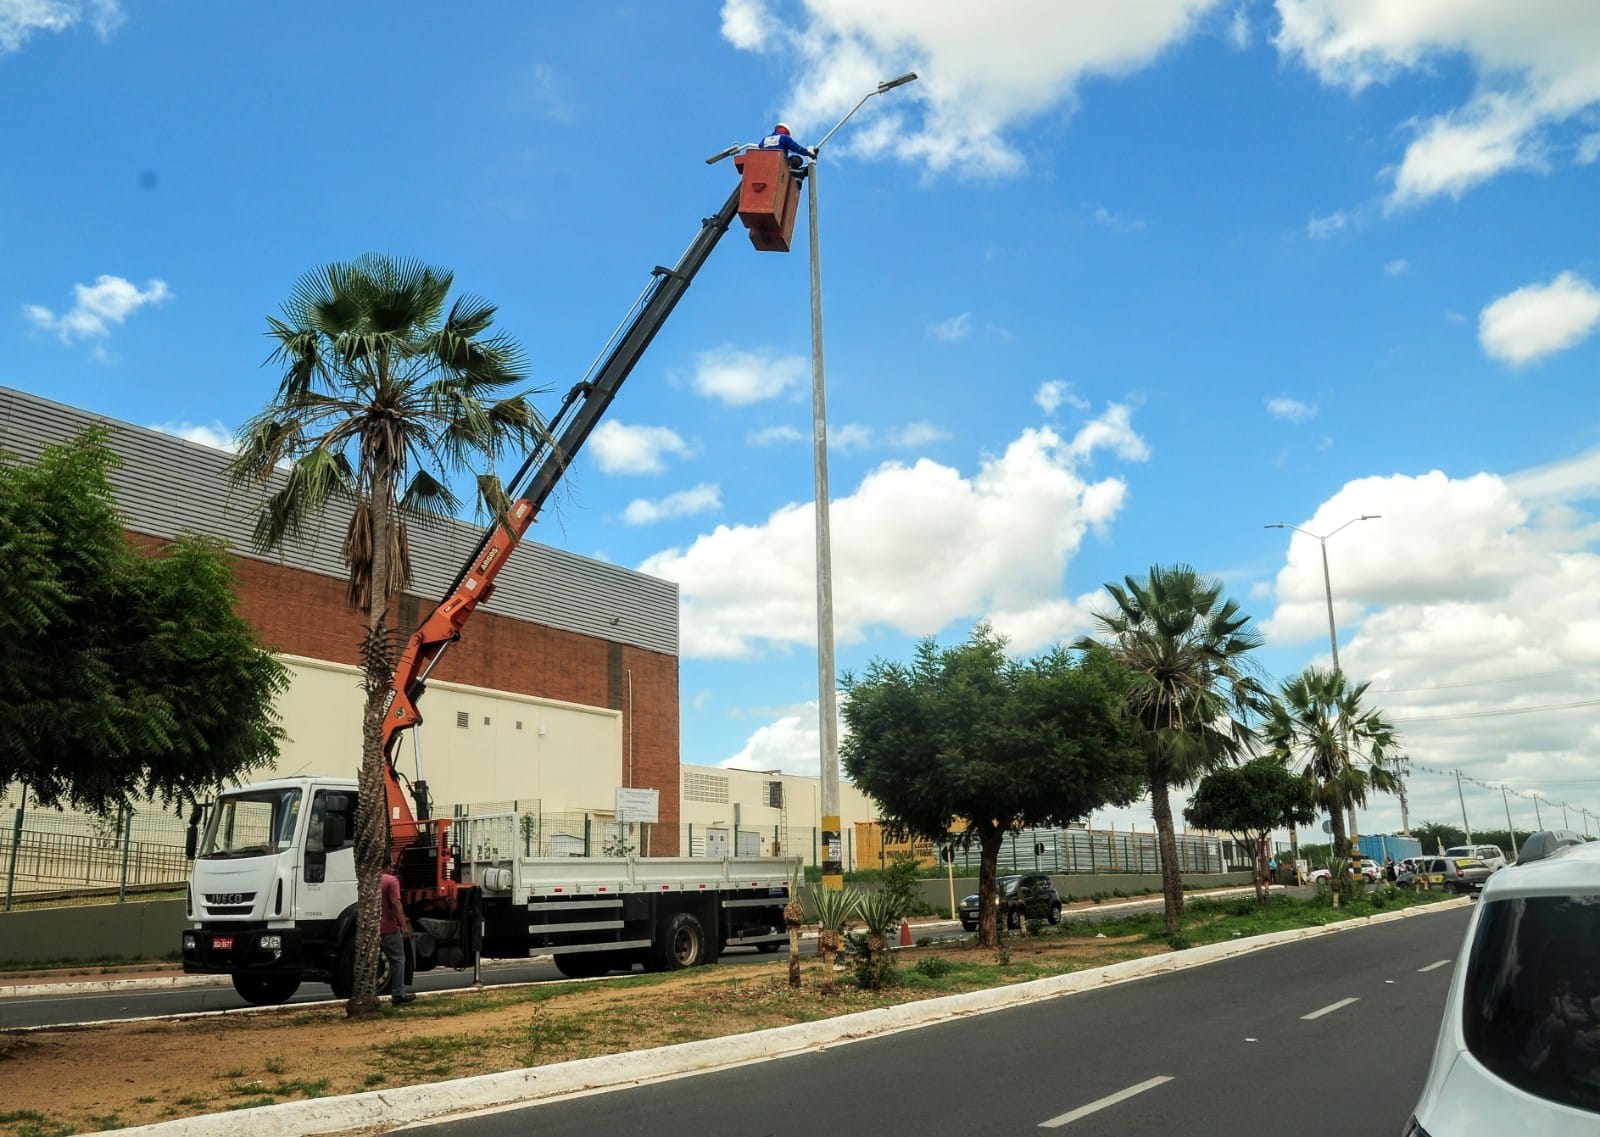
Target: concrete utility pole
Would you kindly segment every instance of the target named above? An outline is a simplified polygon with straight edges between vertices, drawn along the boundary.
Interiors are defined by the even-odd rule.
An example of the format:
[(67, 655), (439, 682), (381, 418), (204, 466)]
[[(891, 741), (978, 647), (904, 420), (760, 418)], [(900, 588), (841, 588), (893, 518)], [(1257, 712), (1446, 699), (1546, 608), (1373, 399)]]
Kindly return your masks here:
[[(1266, 524), (1266, 528), (1288, 528), (1314, 538), (1319, 542), (1324, 580), (1331, 653), (1334, 671), (1342, 673), (1339, 658), (1328, 558), (1326, 550), (1326, 542), (1339, 532), (1355, 523), (1378, 518), (1382, 515), (1361, 515), (1347, 521), (1326, 535), (1316, 534), (1300, 527), (1281, 522)], [(1353, 857), (1360, 856), (1357, 849), (1358, 831), (1356, 808), (1352, 801), (1347, 804), (1349, 854)], [(1349, 763), (1348, 740), (1341, 722), (1339, 733), (1344, 762)], [(1402, 794), (1402, 809), (1404, 818), (1405, 804)]]
[(1455, 774), (1463, 820), (1463, 825), (1466, 835), (1467, 844), (1473, 843), (1473, 837), (1467, 815), (1462, 788), (1462, 773), (1458, 769)]
[(822, 874), (824, 889), (843, 889), (842, 837), (837, 730), (837, 705), (831, 565), (831, 537), (830, 533), (818, 212), (818, 179), (821, 147), (871, 98), (916, 80), (916, 73), (908, 73), (878, 84), (813, 147), (814, 157), (809, 172), (808, 214), (810, 250), (813, 398), (813, 430), (815, 477), (815, 507), (821, 784)]

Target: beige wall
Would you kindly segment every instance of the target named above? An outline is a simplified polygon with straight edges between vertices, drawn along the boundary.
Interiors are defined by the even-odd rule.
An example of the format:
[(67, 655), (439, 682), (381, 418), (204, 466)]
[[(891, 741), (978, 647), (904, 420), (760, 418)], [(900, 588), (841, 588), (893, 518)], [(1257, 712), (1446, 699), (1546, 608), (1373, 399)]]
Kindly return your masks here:
[[(439, 813), (449, 813), (451, 805), (537, 799), (545, 812), (590, 810), (610, 813), (615, 805), (615, 789), (625, 783), (625, 759), (621, 712), (437, 681), (430, 681), (422, 709), (425, 719), (419, 730), (424, 771)], [(302, 658), (281, 657), (291, 673), (291, 687), (278, 703), (287, 740), (275, 766), (278, 774), (356, 774), (360, 755), (361, 675), (355, 667)], [(412, 739), (404, 738), (396, 765), (408, 778), (416, 775)], [(458, 725), (458, 715), (466, 714), (466, 727)], [(251, 779), (272, 776), (263, 770)]]
[[(694, 827), (697, 838), (705, 829), (734, 827), (736, 804), (739, 829), (760, 832), (763, 836), (762, 853), (769, 853), (774, 828), (786, 825), (792, 830), (820, 828), (820, 778), (715, 767), (682, 765), (681, 769), (680, 822)], [(872, 821), (879, 815), (875, 804), (848, 781), (840, 781), (840, 812), (845, 831), (852, 831), (855, 821)], [(706, 785), (702, 778), (719, 787), (726, 780), (727, 802), (696, 801), (692, 795)], [(767, 786), (773, 779), (783, 782), (786, 811), (768, 806)], [(810, 841), (809, 837), (797, 833), (793, 840)], [(809, 848), (792, 850), (809, 857)]]

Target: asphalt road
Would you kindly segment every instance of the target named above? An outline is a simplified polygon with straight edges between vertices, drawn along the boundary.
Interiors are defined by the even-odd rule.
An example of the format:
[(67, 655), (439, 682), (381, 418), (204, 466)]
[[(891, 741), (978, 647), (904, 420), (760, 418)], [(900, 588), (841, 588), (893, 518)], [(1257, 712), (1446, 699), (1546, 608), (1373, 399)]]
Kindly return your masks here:
[(1057, 1128), (1078, 1137), (1148, 1134), (1229, 1137), (1291, 1133), (1304, 1137), (1398, 1134), (1421, 1090), (1453, 965), (1471, 911), (1459, 909), (1318, 937), (1185, 971), (762, 1064), (407, 1129), (431, 1137), (507, 1137), (536, 1131), (543, 1137), (650, 1134), (654, 1137), (810, 1137), (819, 1132), (1026, 1134)]

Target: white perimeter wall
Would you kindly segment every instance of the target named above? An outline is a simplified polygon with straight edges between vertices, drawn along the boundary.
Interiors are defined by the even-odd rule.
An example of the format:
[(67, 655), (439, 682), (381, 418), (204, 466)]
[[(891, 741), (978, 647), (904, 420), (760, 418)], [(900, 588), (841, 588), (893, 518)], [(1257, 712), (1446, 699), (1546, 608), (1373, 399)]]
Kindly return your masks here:
[[(544, 812), (589, 810), (609, 815), (615, 808), (615, 789), (622, 784), (624, 745), (621, 712), (436, 681), (431, 681), (420, 705), (424, 724), (411, 734), (420, 734), (423, 768), (438, 814), (449, 815), (452, 805), (538, 799)], [(281, 723), (289, 737), (283, 746), (274, 773), (355, 776), (360, 763), (363, 694), (359, 668), (299, 657), (279, 657), (291, 674), (291, 687), (278, 701)], [(413, 744), (409, 734), (402, 741), (396, 766), (407, 778), (416, 776)], [(262, 771), (250, 774), (249, 781), (272, 775)], [(460, 714), (466, 714), (466, 727), (457, 725)]]

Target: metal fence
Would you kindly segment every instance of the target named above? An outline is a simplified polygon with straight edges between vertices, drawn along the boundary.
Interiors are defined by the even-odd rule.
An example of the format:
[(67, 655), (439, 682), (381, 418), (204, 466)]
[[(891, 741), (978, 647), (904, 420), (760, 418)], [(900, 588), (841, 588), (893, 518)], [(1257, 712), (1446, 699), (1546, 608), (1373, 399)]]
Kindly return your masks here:
[(189, 873), (184, 851), (187, 820), (171, 814), (137, 809), (104, 816), (28, 805), (23, 792), (14, 790), (0, 798), (0, 816), (8, 823), (0, 850), (0, 873), (4, 882), (4, 910), (10, 910), (16, 903), (115, 893), (120, 900), (129, 892), (182, 887)]
[[(184, 853), (187, 819), (147, 808), (103, 816), (30, 806), (16, 787), (0, 796), (0, 820), (10, 822), (0, 843), (0, 866), (6, 911), (18, 902), (69, 901), (75, 897), (125, 897), (130, 892), (183, 887), (189, 872)], [(513, 799), (453, 806), (449, 812), (458, 819), (505, 813), (514, 816), (491, 827), (471, 827), (472, 840), (493, 843), (478, 854), (546, 857), (662, 854), (661, 826), (618, 823), (611, 814), (588, 811), (544, 811), (539, 799)], [(998, 862), (1001, 872), (1036, 870), (1060, 874), (1159, 872), (1156, 834), (1102, 830), (1040, 828), (1007, 833)], [(791, 856), (813, 867), (821, 863), (820, 832), (811, 826), (714, 827), (678, 825), (677, 853), (689, 856)], [(1179, 871), (1207, 873), (1250, 866), (1248, 849), (1212, 836), (1178, 835)], [(852, 826), (842, 834), (844, 870), (881, 869), (895, 852), (910, 848), (928, 865), (940, 862), (945, 847), (929, 843), (885, 844), (876, 833), (869, 842), (859, 841)], [(955, 870), (970, 876), (978, 872), (979, 851), (951, 844)]]

